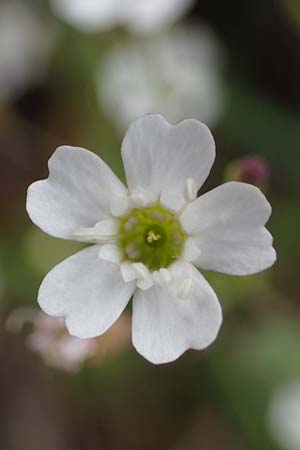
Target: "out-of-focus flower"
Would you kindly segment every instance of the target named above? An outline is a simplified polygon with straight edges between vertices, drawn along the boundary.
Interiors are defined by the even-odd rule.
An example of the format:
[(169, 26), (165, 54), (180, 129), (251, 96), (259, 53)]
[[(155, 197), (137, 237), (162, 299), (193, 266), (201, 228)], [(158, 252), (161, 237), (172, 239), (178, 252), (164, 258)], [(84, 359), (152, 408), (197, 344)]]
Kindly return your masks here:
[(280, 388), (275, 392), (270, 404), (268, 415), (268, 427), (273, 438), (283, 450), (299, 450), (300, 446), (300, 380), (297, 380), (285, 385)]
[(53, 8), (57, 15), (75, 27), (84, 32), (95, 32), (109, 29), (116, 26), (122, 25), (128, 28), (131, 32), (138, 33), (147, 33), (157, 31), (177, 21), (189, 8), (195, 0), (94, 0), (50, 0)]
[(97, 80), (97, 88), (101, 105), (122, 130), (127, 128), (130, 123), (138, 117), (144, 114), (161, 112), (170, 122), (177, 122), (187, 117), (194, 117), (211, 126), (215, 125), (222, 112), (223, 106), (223, 92), (220, 79), (221, 59), (219, 50), (213, 34), (205, 29), (200, 30), (179, 28), (169, 33), (138, 42), (134, 42), (120, 45), (113, 50), (102, 63), (99, 69)]
[(116, 322), (105, 336), (98, 337), (97, 339), (80, 339), (69, 334), (62, 318), (52, 318), (41, 312), (27, 308), (21, 308), (12, 312), (7, 321), (6, 326), (9, 331), (15, 332), (20, 332), (26, 323), (30, 324), (32, 329), (26, 339), (26, 343), (30, 349), (40, 354), (45, 363), (49, 366), (63, 370), (67, 372), (78, 372), (84, 364), (93, 364), (98, 365), (105, 360), (107, 356), (117, 355), (126, 349), (130, 340), (130, 326), (128, 316), (124, 316)]
[(270, 175), (270, 168), (269, 164), (267, 160), (261, 156), (257, 155), (250, 155), (237, 159), (228, 164), (225, 173), (225, 181), (239, 181), (252, 184), (256, 186), (265, 191), (266, 191), (268, 186)]
[(272, 265), (276, 258), (271, 236), (264, 226), (271, 213), (271, 207), (259, 189), (251, 185), (237, 182), (227, 183), (197, 198), (197, 192), (208, 175), (215, 158), (215, 144), (209, 129), (194, 118), (172, 126), (159, 114), (151, 114), (134, 121), (121, 144), (128, 189), (117, 178), (106, 164), (96, 155), (82, 148), (59, 147), (49, 161), (49, 179), (34, 182), (28, 189), (27, 209), (32, 221), (46, 232), (56, 237), (77, 240), (93, 244), (59, 264), (45, 277), (39, 291), (38, 301), (43, 310), (50, 315), (65, 317), (67, 327), (71, 334), (85, 339), (102, 334), (116, 321), (133, 295), (133, 344), (140, 353), (153, 363), (163, 363), (174, 360), (189, 348), (204, 349), (215, 339), (222, 321), (221, 308), (215, 293), (196, 267), (238, 275), (251, 274), (263, 270)]
[(70, 335), (65, 328), (64, 320), (60, 318), (56, 318), (53, 320), (49, 320), (49, 316), (41, 313), (35, 318), (33, 332), (28, 336), (27, 341), (28, 346), (33, 350), (40, 353), (46, 364), (50, 366), (62, 369), (68, 372), (78, 372), (84, 362), (94, 354), (96, 346), (96, 342), (91, 339), (83, 340)]
[(25, 87), (38, 80), (44, 71), (53, 42), (53, 34), (47, 25), (41, 21), (27, 3), (16, 0), (4, 1), (0, 3), (0, 96), (7, 96), (16, 95), (22, 92)]

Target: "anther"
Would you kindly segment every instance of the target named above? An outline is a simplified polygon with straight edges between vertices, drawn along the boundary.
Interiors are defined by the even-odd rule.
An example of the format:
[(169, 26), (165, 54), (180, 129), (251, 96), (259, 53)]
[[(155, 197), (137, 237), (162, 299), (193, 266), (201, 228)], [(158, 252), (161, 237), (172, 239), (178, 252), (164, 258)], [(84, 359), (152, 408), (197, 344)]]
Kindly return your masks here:
[(148, 243), (152, 243), (159, 240), (160, 238), (161, 240), (161, 235), (159, 234), (155, 234), (153, 230), (150, 230), (148, 233), (147, 237), (147, 241)]
[(171, 280), (171, 275), (169, 270), (165, 268), (161, 268), (159, 271), (160, 275), (164, 285), (167, 285)]
[(125, 251), (129, 258), (132, 259), (138, 259), (140, 256), (140, 252), (138, 248), (133, 244), (129, 244), (125, 247)]
[(124, 228), (127, 232), (128, 231), (132, 230), (132, 227), (133, 229), (134, 225), (136, 225), (138, 221), (135, 217), (132, 217), (125, 223)]
[(192, 178), (187, 178), (186, 183), (186, 196), (188, 201), (192, 201), (196, 199), (197, 195), (197, 186), (194, 179)]
[(132, 266), (136, 273), (137, 283), (137, 287), (138, 287), (143, 290), (147, 290), (151, 287), (153, 286), (153, 281), (149, 271), (146, 266), (142, 263), (133, 263)]
[(186, 299), (188, 296), (190, 292), (192, 286), (192, 282), (193, 282), (192, 278), (188, 278), (184, 280), (179, 289), (179, 297), (183, 299)]
[(174, 231), (176, 232), (173, 232), (173, 241), (175, 245), (179, 245), (181, 241), (181, 237), (178, 231)]

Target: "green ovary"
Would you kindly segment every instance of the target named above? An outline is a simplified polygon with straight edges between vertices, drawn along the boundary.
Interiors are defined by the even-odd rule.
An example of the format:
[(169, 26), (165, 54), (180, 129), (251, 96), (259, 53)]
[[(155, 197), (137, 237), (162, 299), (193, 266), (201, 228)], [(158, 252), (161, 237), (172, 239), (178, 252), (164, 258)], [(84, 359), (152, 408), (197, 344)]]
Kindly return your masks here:
[(161, 268), (170, 266), (181, 254), (184, 242), (186, 237), (174, 214), (158, 204), (150, 207), (132, 210), (128, 215), (120, 220), (120, 227), (118, 241), (124, 255), (125, 260), (144, 263), (151, 271), (158, 270)]

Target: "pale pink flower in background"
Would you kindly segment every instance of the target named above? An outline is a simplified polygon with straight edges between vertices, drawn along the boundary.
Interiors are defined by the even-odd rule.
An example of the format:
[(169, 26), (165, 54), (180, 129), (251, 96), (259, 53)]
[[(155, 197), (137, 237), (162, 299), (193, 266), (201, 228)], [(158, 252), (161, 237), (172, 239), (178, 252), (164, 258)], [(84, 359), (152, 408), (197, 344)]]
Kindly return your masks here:
[(224, 96), (222, 84), (222, 74), (223, 58), (215, 35), (206, 28), (187, 28), (179, 27), (167, 33), (144, 40), (119, 44), (101, 61), (96, 82), (99, 101), (103, 110), (108, 113), (114, 123), (122, 130), (126, 130), (132, 121), (144, 114), (161, 112), (170, 122), (177, 122), (189, 117), (197, 118), (210, 126), (214, 126), (222, 116), (224, 105)]
[(92, 357), (96, 349), (96, 344), (95, 340), (89, 339), (80, 339), (70, 335), (66, 330), (64, 320), (60, 318), (52, 319), (43, 313), (41, 313), (35, 317), (33, 324), (33, 330), (27, 338), (26, 342), (29, 347), (40, 354), (44, 360), (46, 364), (52, 367), (59, 368), (68, 372), (78, 372), (86, 360)]
[(228, 181), (230, 180), (239, 181), (252, 184), (258, 187), (263, 190), (267, 190), (269, 184), (271, 172), (270, 165), (266, 158), (259, 155), (249, 155), (236, 159), (232, 161), (227, 165), (225, 173), (225, 180)]
[(98, 156), (82, 148), (64, 146), (57, 149), (49, 161), (49, 178), (34, 183), (28, 188), (27, 209), (33, 222), (46, 232), (56, 237), (76, 240), (93, 244), (54, 267), (43, 280), (37, 300), (46, 314), (65, 318), (67, 328), (72, 335), (84, 338), (91, 338), (102, 334), (117, 320), (133, 295), (132, 340), (137, 351), (154, 364), (173, 361), (189, 348), (204, 349), (216, 339), (222, 320), (222, 311), (216, 295), (198, 268), (218, 271), (234, 275), (252, 274), (270, 267), (276, 259), (271, 236), (264, 226), (271, 213), (271, 206), (259, 189), (249, 184), (234, 182), (226, 183), (197, 198), (197, 192), (207, 178), (215, 158), (215, 143), (207, 126), (194, 119), (185, 120), (176, 125), (169, 124), (160, 114), (149, 114), (135, 121), (128, 130), (122, 144), (122, 154), (128, 188), (121, 182)]
[(149, 33), (158, 31), (175, 22), (184, 15), (194, 2), (194, 0), (83, 0), (50, 0), (55, 13), (64, 20), (76, 28), (84, 32), (94, 32), (107, 30), (119, 26), (124, 26), (134, 33)]
[(64, 319), (60, 318), (53, 318), (39, 311), (28, 308), (20, 308), (12, 311), (6, 323), (6, 327), (9, 332), (20, 333), (26, 324), (30, 325), (30, 331), (27, 336), (25, 341), (27, 346), (32, 350), (41, 356), (46, 365), (71, 373), (77, 373), (85, 364), (92, 365), (98, 365), (104, 362), (106, 359), (119, 354), (128, 349), (130, 340), (130, 325), (127, 315), (123, 316), (113, 325), (105, 336), (101, 336), (96, 339), (80, 339), (69, 334), (65, 326)]

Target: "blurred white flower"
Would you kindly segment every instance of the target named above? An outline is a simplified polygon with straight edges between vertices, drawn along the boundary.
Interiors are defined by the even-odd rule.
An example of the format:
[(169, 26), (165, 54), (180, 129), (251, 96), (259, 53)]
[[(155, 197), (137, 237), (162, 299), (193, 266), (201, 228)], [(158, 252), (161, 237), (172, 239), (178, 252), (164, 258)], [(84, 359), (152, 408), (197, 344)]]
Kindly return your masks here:
[(222, 59), (220, 51), (214, 36), (211, 32), (204, 28), (199, 30), (179, 28), (169, 33), (138, 42), (129, 43), (116, 47), (100, 65), (97, 80), (97, 88), (100, 102), (102, 106), (121, 129), (125, 130), (132, 121), (144, 114), (161, 112), (170, 122), (177, 122), (187, 117), (194, 117), (213, 127), (222, 113), (223, 105), (223, 92), (221, 84), (221, 73)]
[(84, 32), (92, 32), (106, 30), (116, 26), (122, 25), (128, 28), (131, 32), (138, 33), (145, 33), (154, 32), (178, 20), (188, 9), (194, 2), (194, 0), (51, 0), (53, 9), (57, 15), (75, 27)]
[(27, 210), (33, 222), (50, 235), (65, 239), (71, 239), (93, 244), (54, 267), (44, 279), (39, 290), (38, 301), (45, 313), (58, 317), (65, 317), (68, 330), (72, 335), (85, 338), (101, 335), (117, 320), (133, 295), (132, 341), (137, 351), (153, 363), (163, 363), (173, 361), (189, 348), (204, 349), (215, 340), (222, 321), (221, 308), (215, 293), (196, 267), (238, 275), (246, 275), (261, 271), (272, 265), (276, 258), (271, 236), (264, 226), (271, 213), (271, 207), (259, 189), (249, 184), (235, 182), (227, 183), (197, 198), (197, 193), (207, 177), (215, 159), (215, 144), (209, 129), (194, 118), (172, 126), (159, 114), (149, 114), (135, 121), (128, 130), (122, 145), (122, 152), (128, 189), (99, 157), (85, 149), (65, 146), (58, 148), (49, 161), (49, 178), (34, 183), (28, 188)]
[(283, 450), (300, 450), (300, 380), (296, 380), (280, 387), (274, 394), (270, 404), (268, 415), (268, 427), (273, 438)]
[(0, 3), (0, 96), (4, 97), (19, 94), (31, 83), (36, 81), (43, 75), (51, 48), (53, 43), (53, 34), (47, 25), (41, 22), (37, 15), (34, 12), (26, 3), (16, 0), (5, 1)]

